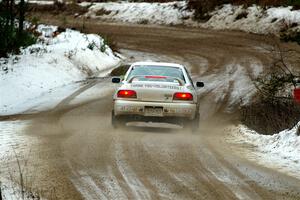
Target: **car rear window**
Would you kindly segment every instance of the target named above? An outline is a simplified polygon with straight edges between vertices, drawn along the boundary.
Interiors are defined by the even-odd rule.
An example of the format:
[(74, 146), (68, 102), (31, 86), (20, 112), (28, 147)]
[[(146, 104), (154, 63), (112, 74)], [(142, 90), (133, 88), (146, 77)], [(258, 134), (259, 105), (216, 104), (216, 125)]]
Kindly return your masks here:
[[(144, 78), (147, 78), (148, 77), (153, 80), (155, 79), (155, 76), (162, 77), (172, 77), (180, 79), (184, 82), (185, 82), (185, 79), (183, 73), (181, 69), (177, 67), (163, 66), (146, 66), (138, 65), (133, 67), (128, 76), (127, 79), (128, 80), (135, 76), (144, 76)], [(151, 76), (154, 76), (154, 78), (151, 78)]]

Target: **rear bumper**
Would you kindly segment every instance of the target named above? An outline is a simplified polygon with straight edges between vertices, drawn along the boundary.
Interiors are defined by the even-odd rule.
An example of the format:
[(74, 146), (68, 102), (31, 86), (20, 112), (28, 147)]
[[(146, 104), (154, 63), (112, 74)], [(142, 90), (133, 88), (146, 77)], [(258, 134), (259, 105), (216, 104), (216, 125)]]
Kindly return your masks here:
[(163, 112), (162, 111), (162, 116), (158, 116), (155, 118), (161, 118), (178, 117), (183, 118), (194, 119), (197, 111), (197, 105), (193, 103), (174, 103), (152, 102), (130, 101), (122, 100), (115, 100), (114, 103), (114, 115), (117, 116), (123, 116), (127, 115), (132, 116), (138, 116), (147, 117), (146, 113), (145, 112), (145, 107), (162, 108)]

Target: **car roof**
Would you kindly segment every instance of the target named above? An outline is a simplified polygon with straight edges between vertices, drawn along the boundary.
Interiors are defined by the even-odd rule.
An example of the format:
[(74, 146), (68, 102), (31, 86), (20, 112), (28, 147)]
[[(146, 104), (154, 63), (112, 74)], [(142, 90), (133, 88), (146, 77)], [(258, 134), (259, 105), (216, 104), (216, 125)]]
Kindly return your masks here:
[(157, 66), (162, 66), (175, 67), (179, 68), (184, 69), (184, 66), (183, 66), (179, 64), (174, 63), (158, 62), (136, 62), (131, 65), (132, 66), (142, 65)]

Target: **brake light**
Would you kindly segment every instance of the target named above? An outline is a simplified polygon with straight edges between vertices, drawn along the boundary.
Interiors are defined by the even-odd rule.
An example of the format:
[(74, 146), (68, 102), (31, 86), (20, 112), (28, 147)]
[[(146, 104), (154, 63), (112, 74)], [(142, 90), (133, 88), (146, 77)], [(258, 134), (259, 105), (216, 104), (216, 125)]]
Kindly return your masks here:
[(117, 94), (117, 97), (122, 98), (137, 98), (136, 92), (133, 90), (119, 90)]
[(300, 88), (296, 88), (295, 90), (294, 88), (294, 100), (299, 103), (300, 103)]
[(164, 76), (145, 76), (145, 78), (149, 78), (152, 79), (150, 78), (155, 79), (165, 79), (168, 77)]
[(177, 92), (179, 93), (175, 93), (173, 97), (173, 100), (181, 100), (192, 101), (193, 99), (193, 95), (190, 93), (183, 93)]

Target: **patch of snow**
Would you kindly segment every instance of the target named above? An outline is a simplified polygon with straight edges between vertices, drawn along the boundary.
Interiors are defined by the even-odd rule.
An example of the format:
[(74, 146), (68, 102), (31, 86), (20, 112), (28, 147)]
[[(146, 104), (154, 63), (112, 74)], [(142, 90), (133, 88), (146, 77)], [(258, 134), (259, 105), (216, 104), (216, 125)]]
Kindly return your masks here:
[(42, 0), (25, 0), (25, 2), (34, 4), (45, 5), (50, 5), (54, 4), (54, 1)]
[[(278, 34), (282, 30), (286, 30), (292, 28), (296, 30), (300, 30), (300, 11), (298, 10), (293, 11), (291, 7), (283, 7), (263, 9), (262, 7), (254, 5), (245, 9), (243, 6), (235, 6), (230, 4), (226, 4), (221, 8), (215, 11), (210, 14), (212, 16), (209, 21), (200, 26), (207, 28), (220, 29), (229, 29), (242, 30), (248, 32), (262, 34), (270, 34), (268, 33)], [(295, 27), (290, 27), (294, 24)]]
[(256, 192), (252, 191), (251, 192), (251, 198), (249, 195), (249, 191), (247, 191), (247, 188), (251, 188), (247, 182), (243, 181), (231, 170), (227, 167), (220, 163), (220, 162), (211, 151), (207, 149), (203, 149), (202, 151), (201, 149), (201, 154), (196, 154), (199, 156), (197, 156), (200, 162), (204, 163), (204, 167), (214, 176), (216, 177), (216, 179), (223, 183), (230, 190), (234, 193), (238, 200), (239, 199), (258, 199), (260, 198)]
[(5, 200), (34, 200), (36, 199), (45, 200), (47, 199), (42, 197), (38, 194), (30, 191), (23, 191), (23, 195), (22, 192), (22, 187), (17, 184), (11, 181), (7, 180), (5, 180), (5, 184), (0, 185), (2, 193), (2, 199)]
[[(86, 16), (103, 20), (116, 21), (132, 23), (145, 24), (167, 24), (172, 25), (185, 23), (185, 21), (189, 21), (193, 14), (193, 12), (186, 9), (186, 1), (181, 1), (179, 2), (157, 3), (147, 3), (119, 2), (93, 3), (88, 12)], [(89, 3), (85, 2), (80, 4), (82, 6), (87, 6), (91, 4)]]
[(25, 102), (25, 99), (22, 104), (18, 104), (14, 106), (14, 110), (18, 110), (19, 113), (25, 113), (27, 114), (50, 110), (54, 108), (65, 98), (71, 95), (84, 86), (82, 83), (72, 83), (67, 85), (61, 86), (55, 88), (51, 88), (47, 91), (42, 93), (41, 92), (39, 96), (36, 96), (32, 98), (28, 98)]
[(246, 8), (229, 4), (227, 4), (208, 14), (212, 17), (206, 22), (200, 22), (193, 19), (194, 11), (187, 9), (187, 5), (186, 1), (162, 3), (141, 3), (123, 2), (116, 2), (94, 3), (84, 2), (79, 5), (84, 6), (90, 6), (88, 11), (84, 16), (109, 21), (113, 21), (129, 23), (146, 24), (175, 25), (181, 24), (191, 26), (218, 29), (229, 29), (240, 30), (253, 33), (266, 34), (272, 33), (277, 34), (282, 30), (286, 30), (291, 29), (296, 30), (300, 30), (300, 10), (292, 10), (292, 7), (263, 8), (259, 6), (255, 5)]
[[(36, 101), (40, 101), (39, 97), (43, 96), (43, 94), (51, 93), (55, 89), (70, 85), (77, 81), (83, 80), (90, 76), (94, 76), (103, 75), (103, 73), (119, 64), (120, 59), (114, 55), (112, 51), (108, 46), (104, 44), (104, 40), (100, 36), (93, 34), (83, 34), (77, 31), (67, 29), (66, 31), (61, 33), (55, 37), (50, 36), (57, 28), (53, 26), (46, 26), (42, 25), (37, 28), (42, 34), (38, 43), (21, 50), (21, 55), (12, 55), (6, 59), (4, 58), (0, 59), (0, 91), (1, 95), (0, 100), (0, 115), (6, 115), (17, 114), (37, 105)], [(73, 86), (67, 88), (74, 90)]]
[[(28, 128), (32, 122), (31, 120), (18, 120), (12, 121), (8, 120), (6, 121), (0, 121), (0, 158), (0, 180), (2, 187), (3, 199), (21, 199), (21, 194), (20, 177), (19, 171), (17, 163), (17, 156), (20, 162), (20, 167), (23, 169), (28, 163), (33, 164), (30, 162), (24, 161), (24, 159), (29, 157), (28, 149), (32, 150), (33, 144), (36, 144), (40, 138), (24, 134), (24, 129)], [(25, 194), (30, 196), (24, 199), (31, 199), (32, 195), (29, 195), (31, 191), (34, 188), (27, 187), (25, 188), (29, 190)], [(33, 177), (26, 177), (26, 186), (29, 186), (29, 181), (30, 183)], [(27, 174), (29, 169), (23, 171), (23, 174)]]
[(83, 102), (95, 100), (96, 99), (100, 99), (108, 96), (112, 94), (115, 89), (116, 85), (112, 85), (111, 83), (111, 79), (109, 78), (105, 78), (102, 80), (98, 80), (96, 84), (96, 85), (93, 86), (87, 89), (82, 92), (69, 102), (69, 105), (77, 105)]
[[(1, 151), (0, 158), (0, 186), (2, 190), (2, 196), (3, 200), (22, 199), (21, 187), (18, 183), (18, 179), (19, 175), (17, 167), (7, 166), (9, 162), (11, 163), (10, 159), (16, 160), (16, 156), (14, 152), (18, 155), (19, 159), (23, 156), (22, 155), (27, 153), (26, 149), (31, 148), (33, 143), (37, 142), (37, 138), (22, 134), (24, 130), (31, 124), (31, 120), (17, 120), (13, 121), (0, 121), (0, 153)], [(33, 199), (37, 199), (37, 195), (31, 191), (25, 191), (25, 197), (24, 199), (28, 200)]]
[[(77, 172), (76, 178), (71, 178), (72, 183), (73, 183), (76, 188), (80, 193), (83, 197), (84, 199), (89, 200), (97, 199), (108, 200), (105, 195), (101, 188), (97, 186), (95, 180), (84, 171), (77, 171), (76, 174)], [(74, 174), (73, 177), (75, 174), (74, 172)]]
[[(93, 171), (86, 172), (81, 170), (77, 171), (72, 171), (71, 181), (84, 198), (85, 199), (89, 200), (98, 199), (128, 199), (122, 189), (117, 178), (114, 174), (113, 171), (109, 165), (106, 172), (102, 173), (98, 171)], [(99, 187), (95, 181), (99, 179), (100, 176), (101, 178), (101, 182), (103, 183), (103, 187)], [(96, 175), (97, 179), (92, 177)], [(74, 170), (72, 166), (71, 165), (71, 169)]]
[(248, 158), (258, 159), (259, 163), (271, 168), (276, 168), (297, 178), (300, 179), (300, 175), (299, 171), (300, 165), (300, 136), (297, 136), (297, 130), (300, 125), (300, 121), (296, 126), (291, 129), (285, 130), (277, 134), (273, 135), (262, 135), (250, 129), (243, 125), (239, 125), (237, 128), (237, 131), (234, 131), (234, 135), (231, 135), (228, 139), (234, 143), (247, 144), (253, 146), (256, 150), (254, 153), (254, 158), (251, 156)]
[(267, 14), (269, 19), (286, 20), (284, 21), (288, 24), (286, 25), (292, 25), (292, 23), (299, 23), (300, 21), (300, 11), (298, 10), (292, 10), (292, 7), (280, 7), (278, 8), (270, 8), (267, 10)]
[(154, 177), (150, 177), (148, 178), (150, 182), (157, 190), (158, 194), (160, 196), (160, 200), (161, 199), (169, 200), (180, 199), (178, 195), (179, 194), (177, 194), (171, 191), (170, 184), (169, 184), (158, 178)]
[(111, 166), (108, 166), (107, 168), (107, 172), (102, 174), (101, 175), (102, 179), (105, 180), (104, 183), (105, 188), (107, 188), (108, 192), (106, 192), (110, 194), (110, 199), (124, 199), (124, 200), (128, 199), (125, 194), (120, 184), (118, 179), (117, 178), (114, 174)]
[(123, 59), (125, 63), (131, 64), (135, 62), (143, 61), (148, 62), (174, 62), (175, 59), (177, 63), (183, 64), (187, 64), (182, 61), (182, 58), (174, 56), (169, 56), (161, 54), (158, 54), (146, 52), (132, 50), (126, 49), (120, 49), (120, 53), (126, 58)]
[[(197, 81), (202, 81), (205, 83), (205, 87), (200, 89), (198, 92), (200, 96), (203, 96), (203, 98), (208, 98), (208, 104), (212, 104), (212, 100), (216, 106), (225, 106), (228, 112), (237, 105), (244, 105), (248, 104), (251, 100), (256, 91), (255, 87), (245, 67), (235, 63), (233, 63), (226, 66), (224, 72), (223, 70), (216, 73), (200, 77)], [(252, 69), (251, 76), (256, 77), (260, 74), (262, 70), (262, 66), (258, 63), (251, 65)], [(205, 109), (204, 102), (201, 101), (202, 104), (201, 109)], [(203, 113), (210, 115), (208, 112), (200, 112)], [(207, 107), (211, 108), (211, 106)]]
[(117, 165), (118, 169), (126, 183), (129, 187), (135, 199), (151, 199), (151, 195), (150, 195), (149, 191), (138, 177), (134, 171), (127, 163), (125, 158), (124, 157), (124, 151), (122, 146), (120, 142), (115, 143), (115, 161)]
[(0, 161), (2, 161), (2, 156), (6, 156), (8, 154), (14, 150), (12, 149), (18, 146), (26, 146), (31, 143), (30, 142), (29, 140), (33, 140), (33, 138), (29, 138), (21, 134), (20, 133), (29, 125), (31, 121), (29, 120), (18, 120), (14, 121), (0, 121), (0, 142), (1, 140), (0, 147), (0, 153), (1, 151), (0, 157)]

